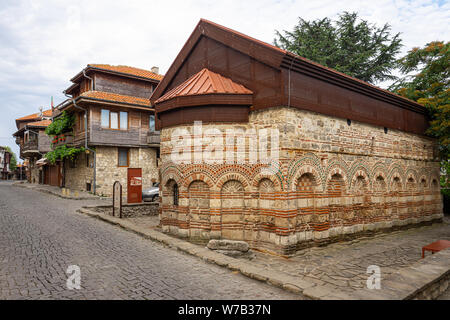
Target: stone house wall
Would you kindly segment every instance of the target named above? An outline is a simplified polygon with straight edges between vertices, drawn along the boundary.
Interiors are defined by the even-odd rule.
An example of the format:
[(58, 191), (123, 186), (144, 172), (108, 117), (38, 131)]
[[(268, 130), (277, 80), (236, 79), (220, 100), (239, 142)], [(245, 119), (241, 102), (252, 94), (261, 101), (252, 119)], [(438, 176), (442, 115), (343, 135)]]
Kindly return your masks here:
[(36, 165), (35, 163), (37, 160), (37, 158), (29, 158), (29, 163), (30, 181), (31, 183), (35, 183), (38, 184), (39, 182), (39, 173), (41, 169), (42, 171), (42, 167)]
[[(112, 196), (112, 186), (115, 181), (119, 181), (122, 185), (123, 196), (127, 196), (127, 168), (142, 168), (142, 189), (152, 186), (152, 179), (159, 182), (156, 155), (156, 150), (153, 148), (129, 148), (129, 167), (118, 167), (118, 147), (110, 147), (96, 146), (96, 193), (105, 196)], [(65, 164), (65, 184), (67, 188), (77, 190), (86, 191), (86, 183), (90, 183), (93, 187), (93, 155), (90, 156), (90, 166), (86, 166), (86, 154), (81, 154), (77, 157), (75, 167), (71, 166), (68, 160)]]
[[(439, 186), (439, 163), (436, 150), (436, 142), (429, 138), (396, 130), (383, 128), (288, 107), (279, 107), (251, 112), (248, 123), (218, 123), (202, 125), (203, 133), (209, 129), (209, 137), (203, 140), (199, 147), (189, 145), (180, 147), (179, 140), (175, 141), (174, 133), (181, 134), (185, 144), (199, 138), (198, 134), (193, 135), (193, 126), (183, 125), (163, 129), (161, 133), (161, 166), (162, 188), (161, 224), (164, 231), (189, 238), (223, 238), (247, 241), (253, 247), (266, 249), (288, 254), (310, 244), (332, 241), (352, 235), (442, 219), (442, 207)], [(254, 130), (258, 134), (262, 129), (277, 130), (279, 143), (269, 137), (260, 141), (277, 147), (273, 149), (278, 155), (272, 166), (253, 161), (255, 153), (250, 152), (251, 138), (243, 141), (236, 138), (237, 145), (230, 144), (231, 140), (224, 142), (224, 152), (205, 152), (211, 149), (212, 142), (223, 137), (215, 135), (214, 130), (224, 133), (227, 129)], [(173, 154), (179, 155), (178, 159), (185, 157), (185, 163), (174, 162)], [(231, 150), (234, 161), (228, 158), (226, 150)], [(261, 150), (259, 146), (255, 156), (262, 156)], [(201, 150), (206, 158), (200, 158)], [(238, 164), (236, 159), (244, 160)]]

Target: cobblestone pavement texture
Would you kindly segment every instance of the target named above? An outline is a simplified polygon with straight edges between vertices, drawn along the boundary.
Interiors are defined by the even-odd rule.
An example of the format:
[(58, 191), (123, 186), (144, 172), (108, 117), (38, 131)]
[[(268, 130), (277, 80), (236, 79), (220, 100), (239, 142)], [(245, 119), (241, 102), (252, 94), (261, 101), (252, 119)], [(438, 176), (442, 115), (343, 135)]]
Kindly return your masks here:
[[(300, 251), (294, 256), (288, 259), (276, 256), (256, 252), (256, 257), (251, 262), (268, 270), (282, 272), (327, 287), (330, 291), (350, 293), (355, 290), (366, 286), (368, 277), (367, 267), (371, 265), (379, 266), (381, 271), (381, 286), (384, 277), (421, 259), (421, 248), (428, 244), (441, 239), (450, 240), (450, 219), (445, 217), (444, 222), (422, 227), (382, 234), (369, 238), (361, 238), (356, 240), (328, 245), (329, 246), (311, 248)], [(432, 254), (426, 251), (426, 255)]]
[[(82, 205), (101, 204), (102, 200), (71, 200), (59, 198), (52, 195), (12, 186), (10, 182), (0, 182), (0, 299), (253, 299), (302, 299), (303, 297), (246, 277), (215, 265), (207, 263), (197, 258), (169, 248), (103, 222), (75, 212)], [(68, 275), (66, 271), (69, 265), (78, 265), (81, 270), (81, 290), (68, 290), (66, 286)]]

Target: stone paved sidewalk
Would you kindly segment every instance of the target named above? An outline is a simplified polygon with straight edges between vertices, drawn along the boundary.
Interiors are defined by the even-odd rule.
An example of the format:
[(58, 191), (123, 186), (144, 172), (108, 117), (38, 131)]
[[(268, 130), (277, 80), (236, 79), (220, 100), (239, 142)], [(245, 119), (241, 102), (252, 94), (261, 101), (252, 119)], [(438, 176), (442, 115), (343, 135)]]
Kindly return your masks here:
[(346, 242), (332, 244), (324, 247), (311, 248), (300, 251), (293, 257), (286, 258), (255, 251), (253, 259), (244, 258), (240, 259), (228, 257), (210, 250), (204, 247), (162, 233), (157, 227), (158, 221), (157, 217), (149, 217), (126, 219), (119, 219), (85, 209), (79, 211), (89, 215), (114, 224), (145, 237), (196, 256), (206, 261), (238, 271), (247, 276), (314, 299), (321, 299), (322, 295), (334, 299), (347, 299), (358, 290), (365, 287), (368, 276), (366, 268), (370, 265), (380, 266), (382, 279), (421, 260), (421, 248), (425, 245), (440, 239), (450, 240), (450, 220), (447, 216), (442, 223), (369, 237)]
[[(76, 200), (111, 200), (111, 198), (97, 196), (87, 192), (70, 190), (70, 189), (61, 188), (54, 186), (38, 184), (34, 184), (26, 182), (16, 182), (12, 184), (15, 186), (29, 189), (42, 192), (51, 194), (62, 198)], [(63, 193), (65, 189), (67, 193)]]
[(352, 241), (332, 244), (324, 247), (319, 247), (302, 250), (294, 256), (287, 259), (282, 257), (275, 256), (264, 253), (256, 252), (256, 258), (250, 261), (255, 265), (267, 270), (282, 272), (306, 281), (310, 281), (322, 286), (328, 287), (330, 291), (351, 293), (355, 290), (365, 287), (368, 276), (367, 267), (371, 265), (380, 266), (382, 279), (400, 269), (407, 267), (421, 259), (421, 248), (425, 245), (440, 239), (450, 240), (450, 219), (446, 216), (443, 223), (384, 234), (368, 238), (362, 238)]

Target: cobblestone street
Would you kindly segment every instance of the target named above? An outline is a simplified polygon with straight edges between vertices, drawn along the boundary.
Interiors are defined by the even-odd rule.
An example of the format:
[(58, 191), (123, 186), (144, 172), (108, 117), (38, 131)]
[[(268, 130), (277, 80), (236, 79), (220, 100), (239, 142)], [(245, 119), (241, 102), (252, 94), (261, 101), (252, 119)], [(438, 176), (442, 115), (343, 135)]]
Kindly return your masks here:
[[(62, 199), (51, 195), (12, 186), (10, 182), (0, 182), (0, 299), (301, 299), (302, 297), (229, 271), (229, 270), (207, 263), (199, 259), (163, 246), (111, 225), (75, 212), (80, 206), (96, 204), (99, 200), (74, 200)], [(66, 272), (69, 265), (78, 265), (81, 270), (81, 290), (67, 290), (66, 283), (68, 276)]]

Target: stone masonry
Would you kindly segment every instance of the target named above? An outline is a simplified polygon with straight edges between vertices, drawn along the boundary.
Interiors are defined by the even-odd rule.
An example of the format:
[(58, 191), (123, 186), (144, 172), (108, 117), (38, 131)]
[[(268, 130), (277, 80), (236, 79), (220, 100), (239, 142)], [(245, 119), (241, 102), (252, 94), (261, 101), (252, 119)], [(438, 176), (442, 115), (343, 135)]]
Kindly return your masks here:
[[(436, 156), (436, 142), (423, 136), (347, 120), (287, 107), (279, 107), (251, 112), (248, 123), (211, 123), (202, 125), (203, 137), (193, 134), (193, 125), (181, 125), (165, 128), (161, 131), (162, 189), (161, 225), (164, 231), (187, 238), (245, 240), (252, 247), (289, 254), (307, 246), (320, 244), (375, 231), (395, 229), (442, 219), (442, 207), (439, 186), (439, 162)], [(260, 132), (263, 128), (277, 131), (279, 143), (272, 139), (272, 134), (266, 139), (245, 139), (244, 147), (238, 137), (224, 140), (226, 129)], [(261, 146), (274, 144), (278, 160), (272, 158), (272, 166), (254, 160), (255, 154), (249, 152), (251, 143), (258, 143), (256, 156), (261, 157)], [(215, 138), (223, 142), (223, 150), (210, 148)], [(185, 163), (173, 162), (173, 154), (183, 155)], [(183, 136), (184, 147), (180, 149), (176, 134)], [(200, 148), (194, 148), (194, 139), (200, 141)], [(246, 161), (236, 162), (240, 158)]]
[[(96, 182), (97, 185), (96, 194), (106, 196), (112, 196), (112, 186), (115, 181), (119, 181), (122, 185), (123, 196), (127, 195), (127, 168), (142, 168), (142, 189), (152, 186), (152, 180), (159, 181), (158, 176), (156, 154), (156, 150), (152, 148), (129, 148), (129, 167), (118, 167), (118, 147), (104, 147), (96, 146), (96, 159), (97, 163)], [(76, 160), (75, 166), (71, 165), (67, 160), (65, 164), (65, 186), (70, 189), (85, 191), (87, 182), (93, 185), (93, 157), (91, 153), (88, 167), (85, 154), (80, 154)]]

